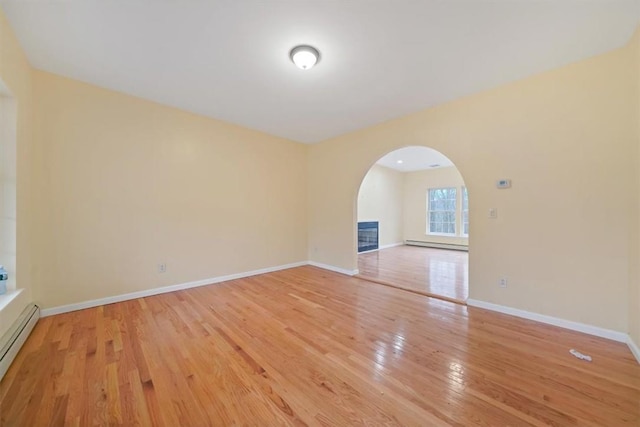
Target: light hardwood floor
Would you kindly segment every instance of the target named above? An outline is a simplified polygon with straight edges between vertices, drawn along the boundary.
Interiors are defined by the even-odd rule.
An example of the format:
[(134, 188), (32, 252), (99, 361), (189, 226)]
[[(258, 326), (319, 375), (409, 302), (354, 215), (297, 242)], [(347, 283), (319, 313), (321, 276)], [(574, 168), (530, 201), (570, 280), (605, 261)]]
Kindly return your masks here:
[[(293, 269), (79, 311), (41, 319), (0, 385), (0, 422), (2, 426), (90, 425), (251, 426), (300, 425), (327, 426), (376, 425), (432, 426), (439, 425), (488, 425), (492, 426), (563, 425), (639, 426), (640, 422), (640, 368), (625, 345), (537, 323), (430, 298), (311, 267)], [(581, 361), (568, 354), (571, 347), (590, 354), (594, 362)]]
[(420, 247), (404, 245), (358, 255), (358, 276), (378, 283), (396, 287), (422, 294), (460, 303), (465, 303), (468, 297), (468, 252)]

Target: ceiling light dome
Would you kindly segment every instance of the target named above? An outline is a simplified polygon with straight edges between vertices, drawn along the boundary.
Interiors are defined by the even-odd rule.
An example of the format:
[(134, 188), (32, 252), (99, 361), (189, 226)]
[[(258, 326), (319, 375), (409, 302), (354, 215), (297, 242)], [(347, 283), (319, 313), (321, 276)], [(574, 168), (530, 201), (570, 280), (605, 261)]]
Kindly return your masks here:
[(303, 70), (307, 70), (311, 68), (318, 62), (320, 55), (318, 50), (311, 46), (305, 45), (301, 45), (293, 48), (290, 52), (290, 57), (294, 64)]

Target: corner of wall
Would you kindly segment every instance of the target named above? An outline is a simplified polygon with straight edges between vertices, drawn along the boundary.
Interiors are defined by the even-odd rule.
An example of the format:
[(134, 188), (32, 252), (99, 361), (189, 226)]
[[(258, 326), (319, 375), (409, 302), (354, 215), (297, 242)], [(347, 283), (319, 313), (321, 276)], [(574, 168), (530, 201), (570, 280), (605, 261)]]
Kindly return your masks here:
[(633, 164), (632, 168), (635, 174), (633, 183), (634, 187), (630, 217), (632, 222), (630, 231), (629, 282), (629, 325), (630, 347), (640, 363), (640, 350), (638, 346), (640, 342), (640, 25), (636, 30), (628, 46), (631, 51), (632, 59), (632, 72), (636, 77), (633, 83), (635, 84), (634, 90), (635, 94), (634, 100), (635, 106), (632, 121), (635, 117), (636, 128), (634, 146), (635, 153), (631, 160)]

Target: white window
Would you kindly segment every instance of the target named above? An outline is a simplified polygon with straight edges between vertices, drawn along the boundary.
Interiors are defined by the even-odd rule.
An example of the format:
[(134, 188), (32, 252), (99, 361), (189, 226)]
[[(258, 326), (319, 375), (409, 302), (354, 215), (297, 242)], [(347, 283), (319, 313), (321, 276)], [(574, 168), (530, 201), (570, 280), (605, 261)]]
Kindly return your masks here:
[(469, 233), (468, 206), (468, 195), (467, 188), (463, 186), (462, 189), (462, 236), (468, 237)]
[(427, 233), (433, 234), (456, 235), (456, 188), (436, 188), (428, 190), (427, 223)]

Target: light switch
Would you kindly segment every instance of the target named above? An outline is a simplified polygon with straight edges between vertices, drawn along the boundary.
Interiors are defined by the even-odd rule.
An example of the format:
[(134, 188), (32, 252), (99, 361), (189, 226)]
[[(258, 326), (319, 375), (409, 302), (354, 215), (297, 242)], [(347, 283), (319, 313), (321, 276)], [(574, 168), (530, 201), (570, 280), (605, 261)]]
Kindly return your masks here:
[(498, 215), (497, 210), (497, 208), (490, 208), (488, 212), (488, 217), (492, 219), (496, 219)]

